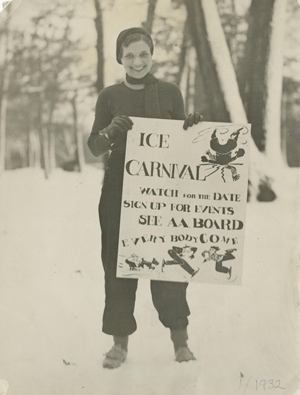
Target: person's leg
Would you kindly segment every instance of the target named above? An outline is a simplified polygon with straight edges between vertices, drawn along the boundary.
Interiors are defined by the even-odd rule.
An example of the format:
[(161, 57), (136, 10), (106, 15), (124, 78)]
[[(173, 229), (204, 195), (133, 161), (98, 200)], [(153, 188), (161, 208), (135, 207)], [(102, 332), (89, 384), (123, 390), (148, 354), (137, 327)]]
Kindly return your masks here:
[(151, 281), (151, 290), (153, 303), (158, 313), (160, 320), (165, 327), (170, 329), (171, 335), (171, 339), (173, 342), (177, 361), (180, 362), (196, 359), (189, 349), (187, 344), (188, 336), (187, 332), (188, 318), (190, 312), (186, 298), (186, 291), (188, 283), (162, 281)]
[(111, 250), (113, 237), (109, 242), (109, 246), (104, 243), (102, 248), (104, 248), (103, 261), (105, 267), (105, 306), (103, 316), (103, 322), (102, 331), (107, 334), (113, 336), (114, 344), (111, 350), (107, 353), (103, 363), (103, 367), (112, 369), (120, 366), (126, 360), (128, 345), (128, 336), (134, 332), (137, 328), (136, 321), (134, 316), (135, 298), (137, 286), (137, 280), (133, 279), (124, 279), (116, 277), (116, 272), (117, 252), (111, 252), (108, 254), (110, 262), (105, 258), (107, 248)]
[(103, 363), (103, 367), (108, 368), (114, 368), (118, 367), (125, 361), (127, 354), (128, 340), (128, 336), (134, 332), (137, 326), (134, 316), (135, 297), (137, 286), (137, 280), (133, 279), (124, 279), (116, 277), (118, 253), (118, 245), (120, 214), (120, 207), (121, 195), (118, 191), (118, 189), (106, 184), (103, 188), (99, 206), (99, 215), (102, 234), (102, 260), (105, 273), (105, 306), (103, 316), (103, 332), (113, 336), (114, 344), (111, 350), (107, 353)]
[(103, 362), (103, 367), (106, 368), (110, 369), (114, 369), (120, 366), (126, 360), (128, 348), (128, 336), (113, 336), (114, 344), (113, 346), (108, 353), (107, 353)]
[(171, 329), (171, 339), (173, 342), (175, 353), (175, 360), (178, 362), (187, 362), (191, 360), (196, 360), (195, 356), (194, 355), (189, 348), (187, 343), (188, 337), (187, 328), (183, 329)]
[(111, 191), (112, 187), (104, 185), (99, 205), (99, 214), (102, 236), (102, 259), (105, 275), (105, 305), (103, 317), (103, 332), (110, 335), (123, 336), (127, 336), (133, 333), (136, 329), (136, 322), (134, 316), (135, 297), (137, 286), (137, 279), (116, 278), (118, 254), (118, 244), (120, 216), (120, 203), (121, 197), (116, 188), (115, 191)]
[(228, 267), (223, 266), (223, 260), (221, 261), (217, 261), (215, 266), (215, 270), (219, 272), (227, 274), (229, 271)]
[(137, 329), (136, 321), (134, 317), (135, 297), (137, 286), (137, 280), (133, 279), (126, 279), (116, 278), (114, 274), (110, 276), (105, 273), (105, 306), (103, 316), (103, 325), (102, 329), (104, 333), (115, 336), (127, 336), (133, 333)]
[(151, 288), (152, 298), (154, 306), (158, 312), (159, 318), (163, 325), (168, 328), (175, 328), (182, 329), (187, 327), (188, 323), (188, 317), (190, 313), (189, 307), (186, 298), (186, 291), (188, 283), (177, 282), (161, 281), (157, 281), (151, 280)]

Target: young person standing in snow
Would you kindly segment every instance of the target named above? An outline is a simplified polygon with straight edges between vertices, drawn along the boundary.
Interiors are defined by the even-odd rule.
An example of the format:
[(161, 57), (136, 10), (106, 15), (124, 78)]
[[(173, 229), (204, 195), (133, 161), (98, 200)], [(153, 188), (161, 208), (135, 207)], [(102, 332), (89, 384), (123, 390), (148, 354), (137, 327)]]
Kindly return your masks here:
[[(125, 158), (126, 132), (132, 128), (133, 123), (129, 116), (151, 118), (184, 120), (183, 129), (199, 122), (202, 117), (198, 112), (185, 117), (182, 95), (179, 89), (176, 85), (158, 80), (150, 72), (152, 63), (153, 45), (151, 36), (142, 28), (130, 28), (121, 32), (117, 38), (116, 55), (118, 63), (123, 65), (126, 72), (126, 80), (122, 83), (110, 86), (101, 91), (97, 101), (95, 119), (88, 142), (91, 151), (96, 157), (111, 150), (105, 174), (99, 206), (99, 215), (102, 234), (102, 258), (105, 274), (105, 306), (103, 318), (103, 332), (113, 336), (114, 344), (111, 350), (107, 353), (102, 366), (108, 368), (115, 368), (120, 366), (127, 356), (128, 336), (134, 332), (137, 327), (134, 315), (135, 296), (137, 288), (137, 280), (117, 278), (116, 273), (124, 164)], [(194, 356), (187, 344), (187, 336), (188, 317), (190, 313), (186, 298), (187, 283), (158, 281), (151, 281), (151, 290), (153, 303), (158, 313), (160, 320), (165, 327), (170, 329), (171, 335), (175, 350), (175, 359), (179, 362), (194, 360)]]

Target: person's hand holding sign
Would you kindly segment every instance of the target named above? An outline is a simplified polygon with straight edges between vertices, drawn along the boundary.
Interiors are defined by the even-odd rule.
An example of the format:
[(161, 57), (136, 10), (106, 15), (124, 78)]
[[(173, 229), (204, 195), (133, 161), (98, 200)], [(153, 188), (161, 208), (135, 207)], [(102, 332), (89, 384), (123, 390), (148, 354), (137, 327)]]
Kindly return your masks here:
[(196, 112), (189, 114), (186, 118), (183, 125), (183, 129), (186, 130), (190, 127), (194, 125), (194, 124), (198, 124), (203, 118), (203, 117), (200, 113)]
[(110, 125), (105, 129), (105, 133), (112, 144), (113, 143), (117, 140), (118, 136), (119, 138), (120, 133), (124, 133), (132, 129), (133, 123), (131, 119), (126, 115), (121, 115), (113, 118)]

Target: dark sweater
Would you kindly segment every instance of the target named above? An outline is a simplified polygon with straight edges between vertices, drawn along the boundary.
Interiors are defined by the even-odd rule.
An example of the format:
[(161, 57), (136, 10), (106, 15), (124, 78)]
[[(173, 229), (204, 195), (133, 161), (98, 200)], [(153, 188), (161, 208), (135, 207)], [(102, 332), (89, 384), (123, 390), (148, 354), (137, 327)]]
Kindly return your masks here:
[[(126, 115), (136, 117), (145, 117), (145, 90), (134, 90), (127, 87), (124, 83), (110, 86), (102, 90), (99, 95), (96, 105), (96, 109), (95, 118), (91, 133), (88, 140), (88, 145), (92, 153), (96, 156), (103, 154), (110, 150), (119, 149), (125, 149), (125, 144), (111, 144), (105, 136), (98, 133), (108, 126), (111, 122), (113, 118), (119, 115)], [(179, 89), (175, 84), (162, 81), (158, 81), (158, 95), (161, 119), (185, 120), (184, 105), (182, 95)]]

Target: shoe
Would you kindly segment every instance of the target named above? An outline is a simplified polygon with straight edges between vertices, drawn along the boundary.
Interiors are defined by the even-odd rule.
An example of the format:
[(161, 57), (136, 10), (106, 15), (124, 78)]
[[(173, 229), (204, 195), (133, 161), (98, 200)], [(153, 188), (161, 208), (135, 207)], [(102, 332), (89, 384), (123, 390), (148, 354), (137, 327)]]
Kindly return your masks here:
[(195, 270), (194, 271), (191, 275), (191, 279), (193, 277), (199, 272), (200, 268), (198, 268)]
[(232, 267), (230, 267), (228, 273), (228, 281), (231, 277), (232, 271)]
[(179, 347), (176, 352), (175, 355), (175, 361), (180, 362), (187, 362), (191, 360), (196, 360), (195, 356), (194, 355), (190, 350), (188, 347)]
[(105, 353), (105, 358), (103, 362), (103, 367), (106, 368), (110, 369), (114, 369), (118, 367), (126, 360), (127, 354), (126, 350), (122, 349), (122, 347), (121, 346), (117, 344), (112, 347), (110, 351), (106, 354)]

